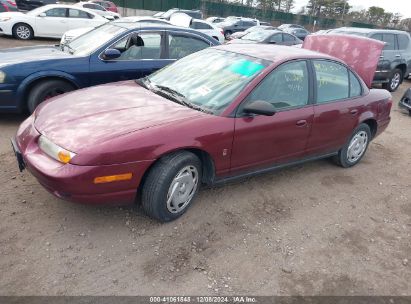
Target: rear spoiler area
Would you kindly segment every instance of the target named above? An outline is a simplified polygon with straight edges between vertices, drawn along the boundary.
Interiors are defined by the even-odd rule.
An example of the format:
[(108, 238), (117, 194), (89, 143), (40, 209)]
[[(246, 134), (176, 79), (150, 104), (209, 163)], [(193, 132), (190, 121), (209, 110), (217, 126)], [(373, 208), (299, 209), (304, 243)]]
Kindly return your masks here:
[(363, 80), (370, 89), (380, 57), (385, 44), (383, 42), (373, 39), (349, 35), (339, 35), (326, 34), (324, 35), (308, 35), (304, 41), (302, 48), (327, 54), (343, 61), (355, 71)]

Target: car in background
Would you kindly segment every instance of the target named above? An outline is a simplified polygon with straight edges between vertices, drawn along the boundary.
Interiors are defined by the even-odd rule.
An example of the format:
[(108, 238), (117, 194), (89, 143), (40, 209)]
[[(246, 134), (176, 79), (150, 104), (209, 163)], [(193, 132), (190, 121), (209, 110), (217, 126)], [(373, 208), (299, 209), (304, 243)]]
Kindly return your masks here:
[(57, 0), (15, 0), (17, 6), (19, 10), (22, 10), (29, 11), (45, 5), (54, 4), (58, 4), (59, 1)]
[[(386, 90), (370, 89), (359, 75), (366, 75), (371, 71), (360, 66), (358, 70), (351, 69), (351, 61), (345, 62), (335, 57), (305, 49), (268, 45), (242, 45), (230, 44), (207, 49), (188, 56), (146, 78), (97, 86), (60, 96), (43, 104), (38, 110), (21, 124), (12, 143), (20, 170), (27, 168), (50, 193), (62, 199), (91, 204), (134, 204), (138, 196), (147, 215), (162, 222), (172, 221), (183, 215), (193, 202), (201, 186), (217, 184), (323, 158), (332, 158), (342, 168), (352, 167), (359, 163), (366, 153), (369, 143), (389, 126), (392, 97)], [(357, 53), (348, 50), (353, 61), (376, 66), (383, 44), (374, 41), (376, 51), (370, 52), (369, 40), (359, 38), (346, 41), (355, 45)]]
[(19, 112), (26, 110), (33, 112), (38, 105), (44, 101), (57, 95), (77, 89), (100, 84), (122, 80), (135, 79), (146, 76), (185, 56), (214, 45), (219, 45), (219, 42), (205, 34), (188, 28), (145, 23), (125, 22), (121, 20), (109, 22), (86, 33), (64, 46), (40, 46), (25, 48), (4, 49), (0, 50), (0, 111)]
[(285, 33), (279, 30), (264, 30), (262, 31), (257, 31), (251, 32), (247, 34), (240, 39), (236, 39), (229, 41), (229, 43), (238, 44), (248, 44), (252, 43), (265, 44), (274, 44), (291, 46), (296, 45), (302, 44), (303, 41), (292, 35), (287, 33)]
[(404, 111), (408, 113), (411, 117), (411, 88), (408, 88), (401, 99), (399, 103), (399, 108)]
[(100, 5), (106, 9), (106, 10), (111, 11), (115, 13), (119, 13), (117, 6), (112, 2), (110, 1), (97, 0), (93, 0), (89, 2), (95, 3), (99, 5)]
[(3, 12), (19, 11), (18, 10), (18, 9), (14, 0), (0, 0), (0, 13)]
[(199, 10), (188, 10), (176, 8), (174, 8), (165, 12), (160, 16), (158, 18), (169, 20), (172, 16), (173, 14), (178, 13), (184, 13), (191, 17), (195, 19), (203, 19), (203, 13)]
[[(156, 24), (167, 25), (171, 25), (169, 21), (155, 18), (147, 16), (132, 16), (128, 17), (125, 17), (120, 20), (123, 22), (128, 22), (145, 23)], [(64, 33), (61, 39), (60, 44), (62, 46), (67, 44), (76, 38), (94, 29), (94, 27), (89, 27), (85, 28), (81, 28), (67, 31), (68, 32)]]
[(213, 16), (215, 17), (210, 17), (206, 19), (206, 21), (211, 23), (215, 24), (219, 23), (224, 22), (225, 18), (221, 17), (219, 17)]
[(304, 27), (300, 25), (296, 24), (283, 24), (278, 27), (279, 29), (283, 30), (287, 28), (300, 28), (304, 29)]
[(223, 22), (218, 24), (218, 27), (221, 28), (224, 34), (226, 40), (227, 39), (228, 40), (233, 33), (247, 30), (247, 29), (257, 25), (259, 25), (259, 21), (254, 19), (244, 18), (225, 18), (227, 19)]
[(297, 37), (301, 40), (305, 40), (305, 39), (310, 33), (310, 32), (303, 28), (296, 28), (289, 27), (285, 28), (282, 28), (283, 31), (291, 34)]
[(107, 10), (102, 6), (98, 4), (90, 2), (80, 2), (75, 4), (77, 6), (91, 10), (95, 12), (100, 15), (109, 20), (113, 20), (118, 19), (121, 17), (120, 14), (110, 11)]
[(271, 26), (273, 25), (269, 22), (266, 22), (260, 21), (260, 25), (263, 26)]
[(366, 37), (384, 42), (385, 46), (375, 74), (374, 84), (382, 84), (383, 88), (391, 92), (396, 91), (402, 82), (404, 78), (408, 78), (411, 71), (411, 39), (409, 33), (404, 31), (394, 30), (356, 28), (344, 27), (332, 30), (327, 34), (342, 34)]
[(221, 29), (216, 26), (216, 25), (206, 21), (198, 19), (192, 19), (191, 23), (189, 27), (196, 30), (206, 34), (215, 39), (221, 43), (224, 43), (225, 38)]
[(93, 11), (72, 5), (61, 5), (48, 5), (37, 8), (24, 14), (20, 12), (10, 12), (0, 13), (0, 34), (11, 35), (17, 39), (28, 40), (37, 37), (60, 38), (67, 30), (85, 27), (95, 27), (109, 21)]
[(268, 30), (273, 30), (277, 29), (277, 28), (273, 26), (258, 25), (256, 26), (251, 27), (244, 31), (238, 32), (231, 34), (228, 40), (239, 39), (240, 39), (245, 35), (251, 32), (257, 31)]

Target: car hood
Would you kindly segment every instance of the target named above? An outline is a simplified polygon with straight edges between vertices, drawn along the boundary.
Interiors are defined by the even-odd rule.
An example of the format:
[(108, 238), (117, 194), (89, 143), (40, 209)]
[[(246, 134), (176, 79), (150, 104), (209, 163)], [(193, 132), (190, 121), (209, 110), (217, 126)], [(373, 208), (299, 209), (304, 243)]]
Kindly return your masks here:
[(384, 46), (383, 42), (369, 38), (336, 34), (319, 34), (317, 35), (311, 35), (307, 36), (303, 43), (303, 48), (327, 54), (342, 60), (354, 70), (364, 81), (368, 88), (371, 88), (372, 83), (379, 60)]
[(184, 121), (191, 118), (205, 114), (161, 97), (131, 81), (124, 81), (83, 89), (57, 97), (40, 106), (35, 113), (35, 126), (38, 131), (56, 144), (68, 150), (78, 153), (90, 146), (100, 144), (123, 135), (155, 126), (164, 125), (179, 121)]
[(23, 13), (19, 12), (2, 12), (1, 14), (0, 12), (0, 17), (15, 17), (24, 15)]
[(9, 49), (4, 49), (0, 50), (0, 67), (15, 64), (26, 63), (31, 61), (48, 60), (53, 59), (68, 58), (72, 58), (73, 56), (67, 53), (63, 52), (57, 48), (53, 46), (35, 46), (31, 47), (24, 47)]

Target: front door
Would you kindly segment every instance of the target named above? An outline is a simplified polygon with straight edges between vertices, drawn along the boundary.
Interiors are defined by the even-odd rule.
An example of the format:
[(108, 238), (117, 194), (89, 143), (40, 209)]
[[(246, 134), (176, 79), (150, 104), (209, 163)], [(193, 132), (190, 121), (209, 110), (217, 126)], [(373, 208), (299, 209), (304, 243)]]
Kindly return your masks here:
[[(305, 59), (282, 64), (270, 73), (252, 92), (245, 100), (239, 108), (235, 120), (235, 132), (232, 152), (231, 165), (232, 173), (257, 169), (294, 160), (303, 156), (312, 125), (313, 115), (313, 107), (310, 103), (309, 75)], [(275, 106), (277, 113), (272, 116), (266, 116), (258, 115), (250, 116), (243, 113), (242, 109), (251, 102), (260, 100), (267, 101)]]

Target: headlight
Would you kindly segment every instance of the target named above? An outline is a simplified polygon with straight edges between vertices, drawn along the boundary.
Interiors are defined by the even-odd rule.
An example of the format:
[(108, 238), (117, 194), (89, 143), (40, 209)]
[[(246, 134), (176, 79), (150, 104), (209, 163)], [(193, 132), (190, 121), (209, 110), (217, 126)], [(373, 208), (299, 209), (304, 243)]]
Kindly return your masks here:
[(69, 163), (70, 161), (76, 154), (72, 152), (66, 150), (56, 145), (43, 135), (41, 135), (38, 143), (41, 150), (49, 156), (58, 161), (65, 164)]
[(5, 82), (6, 74), (4, 72), (0, 71), (0, 83), (4, 83)]
[(0, 22), (3, 22), (8, 21), (12, 18), (10, 17), (0, 17)]

